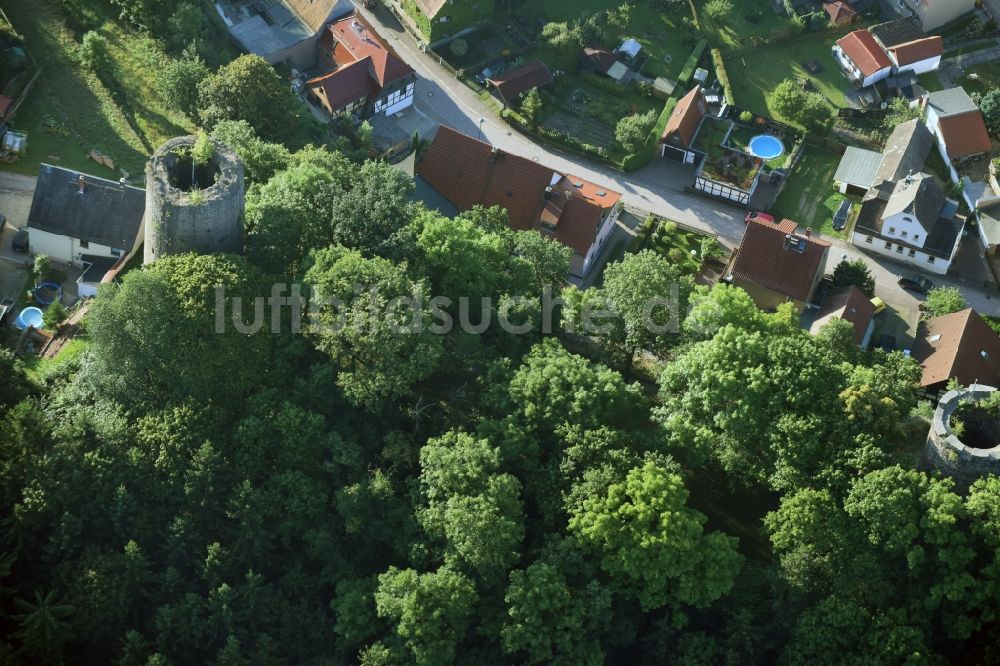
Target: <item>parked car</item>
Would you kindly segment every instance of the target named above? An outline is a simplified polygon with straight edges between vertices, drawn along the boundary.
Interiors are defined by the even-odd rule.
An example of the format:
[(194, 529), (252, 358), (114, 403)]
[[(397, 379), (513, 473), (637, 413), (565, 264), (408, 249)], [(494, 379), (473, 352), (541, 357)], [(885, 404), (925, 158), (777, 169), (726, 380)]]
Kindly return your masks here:
[(775, 220), (773, 216), (769, 214), (761, 212), (748, 212), (745, 218), (745, 224), (749, 224), (750, 221), (755, 220), (768, 223), (773, 223)]
[(833, 217), (832, 222), (833, 229), (837, 231), (841, 231), (845, 228), (850, 217), (852, 205), (851, 201), (844, 199)]
[(16, 233), (12, 241), (12, 250), (19, 253), (26, 253), (29, 249), (29, 231), (25, 228), (21, 228)]
[(897, 282), (899, 286), (905, 289), (923, 294), (925, 294), (934, 288), (934, 284), (927, 278), (920, 276), (913, 276), (912, 278), (900, 277)]

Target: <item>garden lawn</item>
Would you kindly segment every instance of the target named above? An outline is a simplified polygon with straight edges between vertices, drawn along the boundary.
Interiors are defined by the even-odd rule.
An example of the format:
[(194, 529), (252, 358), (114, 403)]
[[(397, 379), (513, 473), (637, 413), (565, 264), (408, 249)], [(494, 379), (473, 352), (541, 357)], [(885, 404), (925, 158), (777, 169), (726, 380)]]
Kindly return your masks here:
[[(167, 138), (191, 132), (194, 126), (180, 113), (169, 108), (155, 92), (154, 77), (164, 57), (156, 42), (120, 25), (116, 20), (107, 17), (97, 30), (108, 39), (112, 62), (111, 71), (99, 78), (81, 66), (77, 59), (79, 37), (66, 24), (61, 3), (56, 0), (4, 0), (3, 8), (17, 31), (24, 36), (26, 48), (43, 72), (25, 105), (15, 118), (15, 127), (28, 132), (28, 155), (16, 163), (4, 167), (21, 173), (36, 174), (40, 163), (46, 162), (117, 179), (119, 174), (86, 159), (89, 149), (97, 149), (113, 158), (122, 169), (137, 177), (142, 173), (147, 156)], [(53, 123), (58, 129), (45, 131)]]
[[(642, 74), (651, 78), (664, 77), (676, 80), (698, 38), (692, 34), (686, 40), (679, 29), (681, 18), (688, 15), (687, 11), (679, 15), (645, 3), (631, 5), (629, 25), (623, 31), (608, 25), (604, 25), (603, 46), (612, 50), (618, 47), (625, 37), (634, 38), (644, 47), (638, 61), (642, 66)], [(562, 0), (543, 0), (524, 3), (514, 11), (528, 19), (543, 18), (547, 21), (556, 22), (570, 21), (592, 15), (602, 10), (617, 8), (622, 4), (622, 0), (579, 0), (573, 3)], [(541, 51), (530, 54), (557, 68), (567, 69), (566, 62), (555, 63), (551, 54)], [(575, 66), (568, 69), (574, 71)]]
[(833, 179), (841, 157), (835, 153), (807, 146), (800, 160), (790, 175), (786, 184), (773, 208), (773, 214), (777, 217), (783, 217), (796, 221), (801, 227), (809, 227), (822, 234), (839, 238), (846, 239), (846, 233), (833, 231), (832, 217), (845, 197), (834, 189)]
[(960, 83), (969, 94), (976, 92), (983, 94), (994, 88), (1000, 88), (1000, 69), (995, 62), (991, 62), (972, 66), (964, 67), (965, 75), (960, 79)]
[[(847, 107), (844, 91), (849, 90), (849, 83), (841, 74), (831, 54), (831, 47), (844, 33), (840, 31), (813, 34), (777, 46), (726, 56), (726, 65), (733, 89), (736, 105), (756, 113), (779, 117), (768, 108), (766, 96), (786, 78), (810, 79), (818, 90), (837, 108)], [(815, 59), (824, 69), (818, 74), (813, 76), (806, 68), (804, 63)]]
[(723, 49), (734, 48), (750, 44), (750, 38), (754, 35), (768, 36), (774, 29), (789, 25), (788, 18), (775, 12), (771, 0), (734, 0), (734, 10), (718, 22), (707, 17), (701, 9), (703, 2), (698, 2), (700, 22), (712, 45)]

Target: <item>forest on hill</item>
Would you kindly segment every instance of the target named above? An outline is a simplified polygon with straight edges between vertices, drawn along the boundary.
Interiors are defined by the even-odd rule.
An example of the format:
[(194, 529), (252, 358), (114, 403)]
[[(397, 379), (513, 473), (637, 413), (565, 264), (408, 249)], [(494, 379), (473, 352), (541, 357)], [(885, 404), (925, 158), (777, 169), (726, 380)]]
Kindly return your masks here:
[[(223, 121), (213, 132), (240, 152), (253, 183), (247, 195), (247, 255), (183, 255), (162, 259), (101, 290), (86, 321), (86, 351), (29, 379), (10, 354), (0, 356), (0, 663), (226, 664), (601, 664), (769, 664), (996, 663), (1000, 658), (995, 619), (1000, 606), (1000, 479), (985, 478), (960, 495), (949, 481), (918, 470), (916, 452), (927, 428), (917, 388), (918, 366), (904, 355), (856, 350), (848, 327), (833, 324), (811, 337), (787, 310), (762, 314), (743, 291), (725, 286), (699, 287), (661, 256), (645, 251), (608, 266), (601, 288), (564, 290), (558, 320), (578, 324), (590, 302), (607, 307), (605, 335), (543, 333), (545, 286), (565, 285), (569, 250), (533, 232), (511, 231), (500, 209), (476, 209), (449, 219), (409, 201), (412, 180), (390, 167), (317, 147), (293, 152), (261, 140), (244, 121)], [(250, 332), (215, 321), (220, 285), (229, 308), (298, 284), (319, 303), (297, 333), (290, 304)], [(430, 331), (443, 316), (459, 322), (462, 296), (533, 330)], [(673, 287), (674, 331), (641, 326), (646, 296)], [(640, 349), (663, 359), (655, 382), (637, 381), (632, 362)], [(413, 304), (405, 333), (396, 317), (369, 317), (401, 298)], [(718, 497), (748, 508), (742, 519), (727, 520)], [(434, 311), (433, 296), (451, 299)]]

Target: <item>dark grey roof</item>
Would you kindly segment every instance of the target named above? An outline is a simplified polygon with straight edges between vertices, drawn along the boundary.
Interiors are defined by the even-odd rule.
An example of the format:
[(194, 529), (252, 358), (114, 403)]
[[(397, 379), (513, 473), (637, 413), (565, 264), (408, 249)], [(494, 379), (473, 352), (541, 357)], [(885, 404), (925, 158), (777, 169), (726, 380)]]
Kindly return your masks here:
[(957, 87), (931, 93), (928, 97), (928, 108), (934, 109), (937, 115), (941, 118), (979, 111), (979, 109), (962, 87)]
[[(37, 182), (28, 219), (28, 227), (124, 250), (132, 248), (142, 221), (145, 207), (145, 190), (43, 163)], [(80, 193), (79, 178), (84, 178), (84, 193)]]
[(870, 27), (868, 31), (887, 49), (900, 44), (925, 38), (927, 36), (912, 18), (901, 18)]
[(882, 154), (872, 151), (848, 146), (834, 176), (835, 181), (867, 189), (874, 184), (876, 174), (883, 158)]
[[(860, 233), (880, 237), (895, 244), (923, 252), (940, 259), (948, 260), (964, 225), (964, 220), (956, 217), (952, 211), (952, 217), (938, 217), (923, 246), (918, 246), (895, 237), (890, 239), (882, 236), (883, 220), (883, 214), (886, 204), (885, 200), (878, 198), (869, 198), (863, 203), (856, 222), (855, 230)], [(945, 209), (944, 213), (950, 212)]]
[(910, 177), (906, 177), (898, 181), (886, 204), (883, 214), (883, 218), (903, 214), (912, 215), (925, 230), (929, 234), (944, 206), (946, 199), (945, 193), (934, 177), (923, 173)]
[(886, 181), (894, 182), (910, 174), (921, 171), (934, 142), (933, 135), (923, 122), (918, 119), (913, 119), (897, 126), (890, 136), (883, 151), (883, 160), (876, 173), (874, 181), (876, 184)]
[(99, 284), (105, 275), (121, 258), (84, 254), (80, 258), (89, 265), (82, 274), (80, 280), (85, 283)]

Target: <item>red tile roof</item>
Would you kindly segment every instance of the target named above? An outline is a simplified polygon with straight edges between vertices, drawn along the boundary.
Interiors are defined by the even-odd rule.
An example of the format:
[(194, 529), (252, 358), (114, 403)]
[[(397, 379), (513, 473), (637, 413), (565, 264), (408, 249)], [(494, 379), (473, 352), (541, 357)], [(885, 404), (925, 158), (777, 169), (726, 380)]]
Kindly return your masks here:
[(990, 151), (992, 145), (981, 112), (977, 111), (941, 118), (939, 124), (941, 135), (945, 141), (947, 152), (951, 159), (957, 159)]
[(311, 79), (307, 83), (311, 90), (327, 99), (331, 110), (335, 111), (349, 103), (369, 95), (376, 98), (384, 87), (402, 78), (413, 74), (414, 70), (399, 58), (391, 48), (374, 31), (361, 15), (355, 11), (341, 19), (330, 24), (322, 41), (323, 46), (329, 49), (337, 69), (325, 75)]
[(615, 55), (609, 50), (603, 47), (595, 45), (585, 46), (580, 56), (579, 60), (582, 65), (600, 73), (606, 73), (617, 60)]
[(502, 100), (506, 103), (516, 100), (519, 95), (532, 89), (541, 87), (552, 83), (554, 79), (547, 66), (539, 60), (532, 60), (518, 68), (504, 72), (489, 79), (488, 82), (496, 88)]
[(850, 33), (836, 42), (847, 56), (862, 73), (864, 77), (870, 76), (885, 68), (893, 66), (891, 60), (869, 31), (861, 29)]
[(835, 24), (850, 20), (858, 14), (847, 0), (835, 0), (832, 2), (827, 2), (823, 4), (823, 8), (829, 17), (831, 22)]
[(891, 47), (889, 51), (895, 58), (899, 66), (904, 66), (943, 55), (944, 51), (942, 36), (933, 36), (908, 42)]
[(1000, 378), (1000, 337), (985, 322), (980, 315), (970, 308), (962, 311), (930, 319), (922, 324), (914, 349), (914, 357), (921, 362), (923, 369), (921, 385), (927, 387), (933, 386), (955, 378), (964, 386), (976, 382), (996, 386)]
[(326, 75), (310, 80), (307, 85), (320, 96), (326, 98), (330, 110), (335, 111), (354, 101), (369, 95), (374, 96), (379, 92), (380, 88), (372, 78), (370, 70), (371, 58), (367, 58), (344, 66)]
[(543, 220), (555, 227), (554, 238), (570, 247), (579, 255), (585, 256), (595, 240), (599, 224), (605, 212), (619, 202), (621, 195), (569, 174), (562, 174), (531, 160), (496, 149), (490, 145), (442, 125), (427, 152), (417, 167), (417, 174), (461, 211), (478, 205), (502, 207), (508, 211), (511, 226), (518, 230), (540, 229)]
[(330, 24), (328, 30), (334, 41), (333, 52), (334, 59), (340, 66), (363, 60), (367, 57), (371, 58), (370, 72), (381, 88), (412, 73), (413, 69), (399, 58), (389, 45), (382, 40), (362, 16), (355, 11), (343, 18)]
[(675, 137), (679, 139), (680, 145), (686, 148), (691, 146), (698, 126), (707, 111), (705, 99), (701, 89), (698, 85), (678, 101), (669, 119), (661, 139), (662, 143), (672, 143)]
[[(814, 236), (796, 234), (797, 224), (787, 218), (777, 223), (755, 220), (750, 221), (734, 261), (732, 273), (735, 278), (760, 286), (798, 301), (808, 301), (817, 274), (823, 271), (827, 251), (830, 243)], [(801, 253), (788, 243), (789, 238), (804, 249)]]
[(835, 319), (840, 319), (850, 322), (854, 328), (854, 341), (858, 346), (862, 343), (869, 326), (875, 314), (875, 308), (870, 299), (856, 286), (850, 286), (833, 290), (828, 293), (810, 329), (811, 333), (818, 333), (822, 326)]

